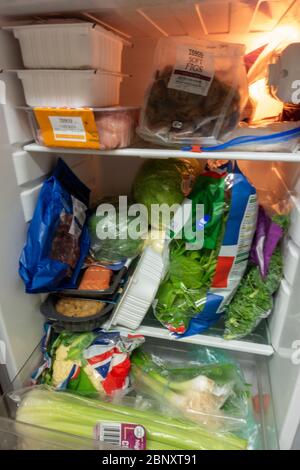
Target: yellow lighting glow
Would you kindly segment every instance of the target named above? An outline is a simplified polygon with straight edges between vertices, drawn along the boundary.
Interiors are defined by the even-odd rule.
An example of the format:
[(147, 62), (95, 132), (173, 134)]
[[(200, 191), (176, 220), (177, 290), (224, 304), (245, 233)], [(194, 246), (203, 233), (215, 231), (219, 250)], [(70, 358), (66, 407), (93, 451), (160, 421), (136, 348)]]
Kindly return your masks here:
[(287, 24), (285, 25), (277, 26), (270, 32), (262, 35), (254, 42), (253, 42), (247, 46), (246, 53), (248, 53), (266, 44), (268, 44), (264, 52), (269, 52), (273, 50), (281, 43), (286, 43), (288, 44), (292, 42), (296, 42), (300, 41), (300, 30), (298, 26), (293, 24)]

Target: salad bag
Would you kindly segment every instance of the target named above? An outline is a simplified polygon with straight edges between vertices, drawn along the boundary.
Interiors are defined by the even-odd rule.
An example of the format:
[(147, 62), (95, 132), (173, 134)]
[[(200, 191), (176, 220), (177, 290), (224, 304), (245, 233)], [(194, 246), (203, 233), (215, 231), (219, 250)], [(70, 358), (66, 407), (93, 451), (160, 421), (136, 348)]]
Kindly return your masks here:
[[(191, 237), (171, 240), (169, 251), (169, 263), (166, 276), (159, 289), (153, 305), (155, 316), (162, 323), (172, 332), (176, 333), (180, 336), (189, 336), (204, 331), (217, 322), (231, 300), (244, 274), (246, 268), (257, 219), (257, 203), (256, 190), (248, 181), (236, 165), (233, 167), (224, 165), (214, 171), (208, 170), (197, 178), (192, 192), (189, 198), (192, 202), (193, 221), (194, 233), (198, 230), (204, 230), (204, 240), (202, 248), (196, 247), (196, 240)], [(204, 208), (204, 221), (196, 220), (196, 204), (202, 204)], [(195, 243), (195, 249), (190, 249)]]
[(143, 139), (162, 145), (189, 143), (198, 144), (215, 144), (223, 134), (230, 131), (238, 124), (242, 111), (247, 101), (248, 93), (246, 72), (243, 60), (244, 46), (239, 44), (226, 43), (217, 41), (199, 40), (189, 37), (163, 38), (158, 41), (154, 57), (153, 70), (153, 78), (145, 97), (145, 101), (140, 118), (138, 133)]
[(80, 333), (75, 333), (65, 330), (59, 334), (55, 333), (51, 324), (45, 323), (45, 334), (42, 341), (42, 351), (44, 358), (44, 362), (32, 375), (32, 384), (43, 383), (53, 387), (57, 390), (71, 390), (82, 394), (102, 396), (110, 396), (118, 392), (126, 392), (129, 385), (130, 353), (144, 341), (144, 337), (140, 335), (131, 335), (121, 334), (117, 331), (108, 332), (98, 328), (92, 332)]
[(122, 267), (127, 259), (133, 259), (142, 252), (148, 231), (147, 219), (143, 219), (135, 238), (131, 236), (130, 229), (130, 224), (134, 222), (136, 216), (130, 216), (126, 209), (124, 211), (117, 198), (104, 198), (97, 208), (93, 210), (88, 220), (88, 228), (90, 240), (90, 254), (94, 262), (99, 262), (111, 269)]
[(280, 243), (288, 224), (288, 216), (275, 215), (271, 218), (261, 206), (259, 210), (257, 226), (251, 249), (250, 257), (246, 272), (232, 301), (226, 310), (225, 331), (224, 337), (229, 340), (242, 338), (252, 333), (262, 320), (270, 315), (273, 307), (273, 297), (278, 288), (283, 275), (283, 262)]
[(60, 158), (53, 173), (43, 184), (32, 219), (29, 226), (26, 243), (19, 260), (19, 273), (24, 282), (27, 293), (51, 292), (64, 285), (71, 288), (76, 286), (76, 281), (85, 257), (89, 248), (89, 239), (87, 229), (85, 225), (90, 191)]

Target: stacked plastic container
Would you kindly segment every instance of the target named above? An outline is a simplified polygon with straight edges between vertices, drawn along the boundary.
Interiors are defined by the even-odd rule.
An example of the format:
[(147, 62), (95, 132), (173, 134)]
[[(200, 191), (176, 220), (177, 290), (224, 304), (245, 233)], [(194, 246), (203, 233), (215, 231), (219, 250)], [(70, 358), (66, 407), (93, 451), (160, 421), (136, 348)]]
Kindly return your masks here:
[[(122, 54), (124, 43), (123, 39), (98, 25), (86, 22), (67, 22), (57, 23), (45, 23), (29, 25), (14, 26), (5, 29), (12, 29), (14, 36), (19, 40), (25, 69), (15, 71), (22, 82), (27, 105), (33, 108), (39, 107), (56, 108), (81, 108), (86, 107), (93, 108), (97, 130), (106, 133), (103, 145), (98, 148), (114, 148), (128, 146), (134, 130), (135, 115), (132, 108), (114, 108), (119, 105), (121, 83), (124, 77), (121, 72)], [(29, 110), (30, 117), (34, 125), (36, 139), (40, 144), (44, 144), (39, 124), (34, 118), (34, 112)]]
[(19, 41), (24, 64), (26, 70), (18, 70), (17, 73), (23, 84), (27, 105), (34, 107), (40, 106), (57, 107), (61, 106), (76, 107), (87, 106), (92, 107), (113, 106), (119, 104), (119, 92), (122, 79), (121, 70), (121, 62), (123, 46), (123, 42), (121, 38), (99, 26), (92, 23), (80, 22), (68, 23), (38, 24), (12, 27), (14, 35)]

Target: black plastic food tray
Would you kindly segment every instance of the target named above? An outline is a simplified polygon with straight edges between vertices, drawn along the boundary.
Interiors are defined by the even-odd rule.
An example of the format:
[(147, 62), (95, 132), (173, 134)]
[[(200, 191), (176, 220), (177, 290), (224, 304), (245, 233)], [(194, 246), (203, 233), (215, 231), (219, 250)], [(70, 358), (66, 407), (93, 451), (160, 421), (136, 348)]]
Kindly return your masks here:
[[(65, 329), (70, 331), (77, 332), (82, 332), (91, 331), (101, 326), (107, 319), (111, 314), (115, 306), (115, 303), (108, 303), (98, 314), (86, 317), (68, 317), (61, 314), (57, 312), (56, 307), (56, 303), (60, 296), (56, 294), (50, 294), (47, 298), (42, 304), (40, 308), (42, 314), (49, 320), (54, 321), (53, 326), (56, 331), (61, 331)], [(84, 299), (88, 301), (93, 299)]]
[[(113, 297), (116, 293), (127, 271), (127, 267), (125, 266), (118, 271), (113, 272), (110, 285), (108, 289), (104, 290), (79, 290), (78, 288), (72, 289), (60, 289), (55, 292), (68, 296), (79, 298), (98, 300)], [(77, 286), (79, 286), (82, 278), (84, 274), (85, 270), (83, 270), (78, 279)]]

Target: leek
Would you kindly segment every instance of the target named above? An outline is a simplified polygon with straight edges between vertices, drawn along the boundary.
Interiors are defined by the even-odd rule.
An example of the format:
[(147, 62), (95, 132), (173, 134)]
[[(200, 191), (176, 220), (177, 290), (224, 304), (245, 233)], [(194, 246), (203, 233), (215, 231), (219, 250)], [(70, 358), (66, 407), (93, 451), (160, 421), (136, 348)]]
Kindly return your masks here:
[(224, 419), (224, 414), (221, 408), (231, 394), (233, 386), (232, 381), (220, 386), (213, 380), (204, 375), (199, 374), (191, 379), (183, 381), (176, 381), (170, 380), (169, 370), (165, 370), (163, 366), (156, 364), (148, 354), (141, 350), (137, 350), (132, 357), (132, 363), (131, 372), (137, 385), (139, 384), (162, 402), (167, 404), (172, 408), (179, 411), (182, 415), (189, 419), (201, 424), (209, 424), (215, 428), (220, 427)]

